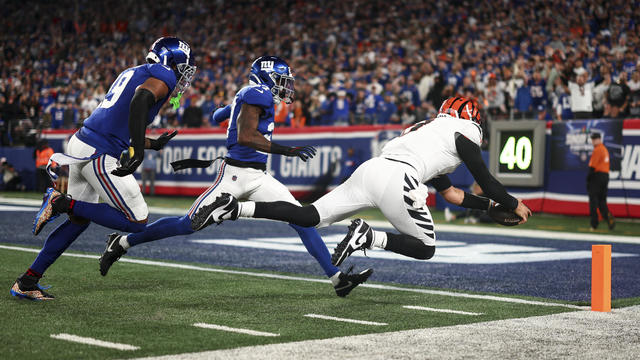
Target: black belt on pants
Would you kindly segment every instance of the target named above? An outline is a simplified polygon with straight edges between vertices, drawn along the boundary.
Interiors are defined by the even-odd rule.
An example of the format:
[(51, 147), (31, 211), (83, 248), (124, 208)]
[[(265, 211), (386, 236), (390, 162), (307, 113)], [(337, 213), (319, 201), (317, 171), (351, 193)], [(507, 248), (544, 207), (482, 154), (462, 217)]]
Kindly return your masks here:
[(244, 168), (251, 168), (259, 170), (266, 171), (266, 165), (265, 163), (255, 162), (250, 162), (242, 161), (234, 159), (227, 157), (224, 158), (225, 163), (226, 163), (232, 166)]

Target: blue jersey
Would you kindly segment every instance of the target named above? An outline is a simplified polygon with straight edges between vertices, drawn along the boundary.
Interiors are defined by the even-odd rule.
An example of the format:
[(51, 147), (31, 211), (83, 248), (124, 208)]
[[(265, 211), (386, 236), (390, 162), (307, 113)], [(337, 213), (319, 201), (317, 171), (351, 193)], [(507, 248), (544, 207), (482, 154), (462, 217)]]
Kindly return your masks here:
[(111, 86), (105, 98), (84, 122), (83, 126), (76, 135), (82, 141), (96, 148), (98, 153), (105, 153), (118, 158), (121, 152), (130, 146), (129, 119), (129, 111), (130, 103), (138, 86), (144, 83), (147, 79), (152, 77), (163, 81), (169, 89), (167, 96), (154, 104), (148, 115), (147, 124), (151, 123), (176, 86), (176, 75), (169, 67), (159, 64), (147, 64), (127, 69), (121, 73)]
[(227, 139), (226, 143), (228, 151), (227, 157), (236, 160), (248, 162), (255, 162), (266, 163), (268, 156), (266, 153), (258, 151), (252, 148), (238, 144), (237, 121), (238, 115), (243, 104), (247, 104), (260, 107), (263, 111), (259, 118), (257, 130), (270, 142), (274, 128), (274, 113), (275, 115), (273, 96), (269, 87), (262, 85), (250, 85), (243, 88), (237, 93), (231, 106), (231, 115), (227, 131)]

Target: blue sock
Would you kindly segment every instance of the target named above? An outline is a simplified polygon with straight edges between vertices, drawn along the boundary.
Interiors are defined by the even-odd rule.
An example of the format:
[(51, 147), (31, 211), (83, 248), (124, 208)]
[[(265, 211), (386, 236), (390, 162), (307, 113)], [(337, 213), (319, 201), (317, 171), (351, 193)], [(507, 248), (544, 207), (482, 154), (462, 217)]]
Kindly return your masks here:
[(90, 203), (82, 201), (75, 201), (72, 210), (73, 215), (82, 217), (90, 220), (93, 222), (111, 229), (113, 229), (125, 232), (139, 232), (144, 230), (147, 224), (130, 221), (124, 213), (112, 207), (105, 203)]
[(90, 224), (79, 225), (70, 221), (71, 220), (67, 220), (57, 227), (48, 237), (42, 249), (34, 261), (30, 268), (41, 275), (43, 274), (70, 245)]
[(147, 226), (144, 231), (131, 234), (127, 236), (127, 240), (130, 245), (133, 246), (143, 243), (178, 235), (187, 235), (194, 232), (191, 227), (191, 222), (189, 217), (186, 215), (182, 217), (164, 217)]
[(339, 269), (331, 263), (331, 256), (325, 244), (315, 228), (311, 227), (303, 227), (292, 224), (288, 224), (297, 231), (301, 239), (309, 254), (311, 254), (318, 262), (323, 269), (326, 275), (330, 277), (337, 273)]

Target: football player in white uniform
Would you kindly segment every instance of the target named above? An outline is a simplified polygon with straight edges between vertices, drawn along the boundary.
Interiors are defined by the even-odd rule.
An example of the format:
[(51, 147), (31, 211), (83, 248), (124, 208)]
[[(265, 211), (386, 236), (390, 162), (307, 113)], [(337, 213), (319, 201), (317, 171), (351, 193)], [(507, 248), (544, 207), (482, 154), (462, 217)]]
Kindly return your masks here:
[[(231, 195), (223, 194), (215, 201), (221, 205), (211, 212), (217, 222), (240, 217), (264, 218), (284, 221), (304, 226), (323, 227), (346, 218), (366, 208), (378, 208), (400, 234), (373, 230), (363, 219), (353, 220), (346, 237), (336, 248), (331, 260), (337, 267), (355, 250), (380, 248), (418, 259), (429, 259), (434, 255), (436, 239), (433, 220), (426, 204), (427, 188), (424, 184), (429, 183), (450, 203), (468, 208), (489, 209), (495, 201), (520, 217), (520, 223), (526, 222), (531, 213), (530, 209), (519, 200), (508, 194), (504, 187), (491, 175), (481, 157), (480, 147), (482, 136), (478, 106), (475, 101), (461, 97), (451, 97), (444, 102), (435, 118), (420, 122), (405, 130), (402, 135), (387, 143), (379, 156), (371, 159), (360, 165), (347, 181), (309, 206), (300, 207), (288, 202), (240, 202), (231, 212), (228, 205)], [(452, 186), (447, 174), (456, 169), (463, 161), (488, 198), (474, 195)]]

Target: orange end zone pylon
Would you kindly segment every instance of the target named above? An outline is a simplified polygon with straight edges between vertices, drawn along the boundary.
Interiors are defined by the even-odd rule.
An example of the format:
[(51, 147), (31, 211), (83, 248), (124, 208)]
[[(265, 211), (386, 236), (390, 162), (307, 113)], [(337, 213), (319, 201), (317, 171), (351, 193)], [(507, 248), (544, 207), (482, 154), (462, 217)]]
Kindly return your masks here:
[(592, 271), (591, 294), (591, 311), (607, 312), (611, 312), (611, 245), (592, 245)]

